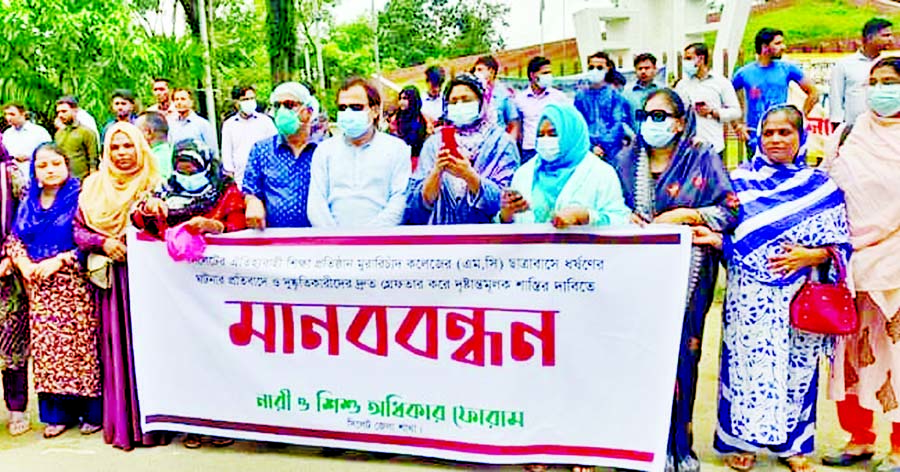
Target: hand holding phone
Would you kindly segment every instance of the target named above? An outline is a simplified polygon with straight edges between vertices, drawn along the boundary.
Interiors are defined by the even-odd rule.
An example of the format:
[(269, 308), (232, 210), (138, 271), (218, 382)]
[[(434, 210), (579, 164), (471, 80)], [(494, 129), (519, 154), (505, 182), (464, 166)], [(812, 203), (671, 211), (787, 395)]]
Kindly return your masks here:
[(441, 140), (441, 148), (450, 151), (451, 155), (457, 158), (461, 158), (455, 136), (456, 136), (456, 130), (454, 126), (447, 125), (440, 128)]

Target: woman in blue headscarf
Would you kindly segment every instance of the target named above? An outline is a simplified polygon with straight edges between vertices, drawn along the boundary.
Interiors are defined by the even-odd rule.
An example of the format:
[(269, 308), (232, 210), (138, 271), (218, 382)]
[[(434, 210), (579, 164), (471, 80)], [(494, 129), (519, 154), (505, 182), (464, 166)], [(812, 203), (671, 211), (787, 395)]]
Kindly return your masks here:
[(99, 324), (88, 282), (78, 258), (73, 235), (73, 222), (77, 210), (80, 187), (78, 179), (70, 176), (67, 156), (54, 144), (45, 144), (38, 147), (31, 162), (31, 183), (27, 196), (20, 206), (13, 233), (6, 244), (6, 251), (25, 281), (29, 297), (31, 338), (35, 390), (38, 394), (41, 421), (47, 424), (43, 434), (46, 439), (58, 436), (70, 426), (81, 424), (82, 435), (100, 431), (102, 423), (101, 378), (98, 337)]
[(558, 227), (581, 225), (615, 225), (628, 223), (630, 212), (625, 205), (620, 182), (614, 168), (591, 153), (587, 123), (574, 106), (566, 104), (551, 104), (546, 107), (538, 123), (538, 131), (536, 144), (537, 158), (527, 162), (515, 172), (509, 190), (503, 194), (499, 220), (504, 223), (542, 223), (551, 222)]
[[(814, 449), (818, 368), (820, 358), (831, 341), (829, 337), (795, 330), (790, 324), (790, 303), (812, 270), (828, 261), (828, 247), (835, 248), (846, 266), (850, 253), (849, 230), (843, 193), (825, 172), (806, 166), (806, 133), (802, 112), (792, 105), (781, 105), (770, 110), (762, 117), (758, 134), (760, 140), (755, 157), (730, 175), (741, 205), (737, 227), (725, 234), (724, 246), (728, 267), (728, 286), (724, 313), (717, 428), (714, 448), (725, 455), (726, 464), (735, 470), (746, 471), (754, 466), (756, 451), (769, 450), (795, 472), (814, 470), (808, 456)], [(834, 278), (836, 274), (832, 263), (829, 278)]]
[[(697, 231), (721, 232), (727, 230), (736, 222), (738, 206), (728, 175), (720, 158), (711, 145), (696, 141), (696, 117), (672, 89), (659, 89), (649, 94), (642, 109), (637, 112), (641, 132), (635, 143), (622, 151), (614, 161), (623, 184), (626, 203), (633, 211), (632, 219), (640, 224), (659, 223), (686, 225)], [(695, 240), (692, 252), (688, 297), (684, 318), (668, 447), (668, 468), (673, 472), (697, 472), (701, 466), (693, 449), (692, 420), (705, 317), (713, 302), (721, 254), (721, 250)]]

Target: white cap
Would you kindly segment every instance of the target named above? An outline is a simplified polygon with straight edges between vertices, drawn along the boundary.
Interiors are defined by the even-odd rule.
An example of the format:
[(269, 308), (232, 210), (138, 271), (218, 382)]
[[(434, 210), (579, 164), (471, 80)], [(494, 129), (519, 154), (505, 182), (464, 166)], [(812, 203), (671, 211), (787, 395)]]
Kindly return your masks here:
[(312, 96), (306, 87), (297, 82), (285, 82), (278, 85), (274, 90), (270, 96), (270, 103), (274, 104), (275, 103), (287, 100), (294, 100), (308, 107), (312, 107)]

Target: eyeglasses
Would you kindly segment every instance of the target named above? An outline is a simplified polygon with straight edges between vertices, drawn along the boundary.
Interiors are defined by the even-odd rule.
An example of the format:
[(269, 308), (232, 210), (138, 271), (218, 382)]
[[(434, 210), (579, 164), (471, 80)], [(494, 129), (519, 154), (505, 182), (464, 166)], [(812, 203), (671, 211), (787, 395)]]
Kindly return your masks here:
[(646, 111), (642, 110), (637, 110), (635, 114), (636, 119), (641, 122), (645, 121), (649, 118), (654, 122), (661, 122), (665, 121), (669, 117), (677, 118), (678, 116), (674, 114), (661, 110)]
[(274, 105), (276, 109), (281, 108), (286, 108), (290, 110), (298, 110), (302, 105), (301, 103), (293, 101), (287, 100), (286, 101), (276, 102)]
[(598, 66), (590, 65), (587, 68), (587, 70), (605, 70), (606, 68), (602, 66)]
[(346, 104), (345, 104), (338, 105), (338, 111), (346, 111), (348, 108), (353, 111), (361, 111), (365, 110), (366, 106), (367, 105), (359, 104), (352, 104), (348, 105)]

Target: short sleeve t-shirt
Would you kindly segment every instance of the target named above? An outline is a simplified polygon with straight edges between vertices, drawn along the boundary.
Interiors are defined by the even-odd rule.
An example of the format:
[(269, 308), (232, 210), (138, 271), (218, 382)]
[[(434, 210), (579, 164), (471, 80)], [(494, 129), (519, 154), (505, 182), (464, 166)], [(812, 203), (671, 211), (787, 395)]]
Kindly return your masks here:
[(735, 75), (732, 82), (735, 90), (744, 89), (746, 98), (747, 114), (747, 126), (755, 133), (760, 119), (769, 108), (787, 102), (790, 82), (801, 82), (804, 76), (803, 72), (799, 66), (791, 63), (775, 60), (767, 67), (763, 67), (756, 62), (743, 66)]

